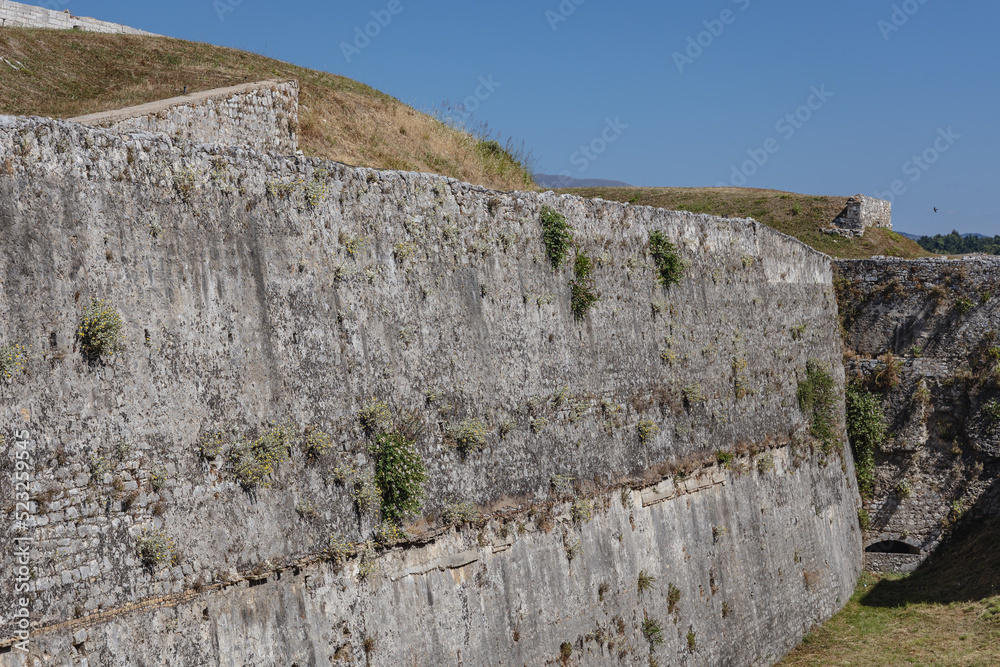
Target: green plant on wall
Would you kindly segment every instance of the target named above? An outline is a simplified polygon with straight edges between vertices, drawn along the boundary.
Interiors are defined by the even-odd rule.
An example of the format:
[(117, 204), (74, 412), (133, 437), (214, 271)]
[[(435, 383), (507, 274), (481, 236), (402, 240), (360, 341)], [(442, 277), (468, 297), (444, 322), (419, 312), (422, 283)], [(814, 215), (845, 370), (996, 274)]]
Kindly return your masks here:
[(270, 486), (269, 476), (274, 472), (278, 464), (286, 460), (291, 442), (298, 435), (296, 426), (289, 424), (273, 424), (264, 434), (253, 440), (244, 440), (235, 444), (230, 451), (229, 458), (234, 476), (244, 489), (251, 491), (257, 488)]
[(797, 395), (800, 408), (811, 422), (810, 434), (821, 443), (824, 453), (832, 452), (837, 440), (837, 388), (828, 366), (817, 360), (808, 360), (806, 368), (806, 378), (799, 381)]
[(466, 453), (481, 450), (486, 446), (488, 430), (487, 424), (479, 419), (466, 419), (449, 425), (446, 430), (448, 435), (455, 441), (455, 445), (461, 452)]
[(662, 286), (669, 287), (675, 284), (679, 284), (683, 276), (684, 264), (679, 255), (677, 247), (660, 231), (652, 231), (649, 235), (650, 252), (656, 265), (659, 275), (659, 281)]
[(887, 439), (886, 422), (885, 415), (878, 397), (857, 384), (853, 384), (846, 390), (847, 427), (855, 458), (855, 466), (859, 490), (863, 497), (870, 498), (874, 490), (875, 452), (881, 448)]
[(548, 206), (541, 208), (540, 221), (542, 228), (542, 238), (548, 258), (554, 269), (558, 270), (566, 260), (573, 244), (572, 235), (573, 229), (567, 222), (564, 216)]
[(1000, 402), (995, 398), (987, 402), (983, 409), (984, 414), (986, 415), (992, 425), (1000, 424)]
[(25, 347), (17, 343), (13, 343), (0, 346), (0, 380), (8, 380), (22, 371), (27, 354)]
[(155, 566), (173, 560), (174, 544), (172, 539), (162, 530), (147, 528), (136, 539), (136, 554), (141, 562), (147, 567), (151, 568)]
[(116, 352), (122, 347), (124, 338), (122, 317), (118, 310), (101, 299), (94, 298), (85, 309), (78, 331), (81, 346), (84, 352), (91, 357), (95, 357)]
[(593, 288), (591, 277), (593, 266), (592, 258), (585, 252), (581, 251), (577, 253), (574, 263), (574, 280), (570, 281), (571, 293), (571, 305), (574, 316), (578, 321), (585, 318), (588, 312), (599, 299), (599, 295)]
[(378, 434), (372, 451), (375, 459), (375, 481), (381, 495), (383, 517), (398, 525), (408, 514), (417, 512), (421, 506), (421, 501), (424, 495), (423, 485), (427, 479), (426, 469), (413, 441), (398, 432)]

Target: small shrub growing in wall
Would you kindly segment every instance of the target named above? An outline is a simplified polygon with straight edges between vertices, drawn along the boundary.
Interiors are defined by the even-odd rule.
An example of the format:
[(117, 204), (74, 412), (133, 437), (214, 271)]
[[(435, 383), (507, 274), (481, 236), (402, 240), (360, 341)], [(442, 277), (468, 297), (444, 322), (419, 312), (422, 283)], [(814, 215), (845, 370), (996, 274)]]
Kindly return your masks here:
[(954, 308), (961, 315), (965, 315), (975, 308), (975, 302), (967, 297), (960, 297), (955, 301)]
[(480, 514), (473, 503), (456, 501), (448, 503), (442, 513), (442, 519), (445, 524), (450, 525), (460, 525), (476, 521), (480, 518)]
[(914, 400), (919, 404), (925, 406), (929, 406), (931, 402), (931, 393), (927, 382), (922, 378), (918, 383), (914, 396)]
[(166, 486), (168, 479), (168, 474), (165, 468), (161, 465), (157, 465), (152, 468), (149, 474), (149, 481), (153, 491), (158, 492)]
[(650, 420), (643, 420), (638, 423), (637, 430), (639, 439), (641, 444), (646, 445), (650, 443), (653, 437), (658, 430), (657, 424)]
[(331, 436), (321, 429), (311, 425), (306, 427), (302, 445), (304, 453), (308, 459), (314, 461), (319, 458), (333, 447), (333, 440)]
[(694, 653), (697, 649), (697, 643), (696, 634), (693, 630), (689, 630), (687, 634), (687, 645), (689, 652)]
[(186, 168), (177, 172), (173, 177), (173, 183), (176, 190), (183, 200), (187, 202), (193, 193), (199, 177), (198, 171), (193, 168)]
[(482, 420), (476, 419), (466, 419), (449, 425), (447, 429), (447, 433), (455, 442), (456, 447), (464, 453), (467, 453), (480, 450), (484, 448), (486, 444), (486, 438), (488, 431), (488, 427)]
[(732, 453), (720, 450), (716, 451), (716, 459), (719, 464), (723, 467), (728, 469), (732, 463), (735, 459), (735, 455)]
[(173, 558), (174, 544), (172, 539), (168, 537), (164, 531), (156, 529), (145, 529), (136, 540), (136, 553), (141, 562), (147, 567), (151, 567), (168, 562)]
[(214, 431), (203, 434), (196, 445), (195, 448), (199, 455), (206, 460), (218, 457), (221, 453), (225, 443), (225, 434), (221, 431)]
[(389, 547), (406, 538), (405, 533), (394, 523), (385, 519), (379, 525), (376, 530), (375, 537), (378, 544), (383, 547)]
[(556, 496), (564, 496), (573, 492), (573, 485), (574, 477), (568, 475), (556, 474), (551, 477), (550, 480), (551, 489)]
[(681, 592), (679, 588), (671, 582), (668, 587), (668, 594), (667, 598), (668, 602), (668, 614), (674, 614), (681, 597)]
[(658, 271), (660, 284), (665, 287), (680, 283), (683, 276), (684, 264), (679, 255), (677, 247), (660, 231), (654, 231), (649, 234), (650, 251)]
[(548, 258), (553, 268), (558, 270), (565, 261), (573, 244), (572, 233), (573, 229), (567, 222), (564, 216), (550, 207), (542, 207), (540, 214), (540, 223), (542, 227), (542, 238)]
[(902, 479), (896, 486), (894, 490), (899, 497), (903, 499), (907, 498), (911, 496), (913, 491), (912, 486), (908, 479)]
[(701, 403), (703, 403), (707, 400), (703, 390), (699, 383), (692, 383), (685, 386), (682, 390), (682, 396), (685, 406), (689, 410)]
[(992, 399), (984, 406), (983, 411), (992, 424), (996, 424), (1000, 423), (1000, 402), (996, 399)]
[(656, 578), (647, 574), (644, 570), (640, 570), (637, 580), (637, 593), (641, 596), (644, 592), (651, 591), (656, 580)]
[(381, 433), (389, 430), (392, 424), (391, 413), (388, 404), (373, 397), (358, 410), (357, 417), (359, 422), (365, 430), (371, 434)]
[(860, 493), (864, 497), (870, 497), (874, 490), (875, 452), (881, 448), (887, 439), (885, 415), (878, 397), (859, 386), (853, 384), (846, 390), (847, 424), (848, 433), (854, 452), (856, 474)]
[(871, 521), (870, 516), (866, 509), (860, 507), (857, 512), (859, 525), (862, 531), (868, 531), (871, 526)]
[(111, 463), (106, 456), (99, 452), (95, 452), (90, 456), (89, 463), (89, 469), (92, 483), (101, 483), (106, 475), (111, 472), (113, 468)]
[(571, 507), (570, 514), (574, 522), (581, 523), (585, 523), (591, 520), (595, 509), (593, 500), (583, 499), (576, 499)]
[(427, 478), (425, 467), (413, 441), (398, 433), (384, 433), (377, 436), (374, 449), (375, 461), (375, 481), (380, 493), (384, 518), (398, 525), (408, 514), (417, 512), (421, 506), (421, 500), (424, 494), (423, 485)]
[(798, 383), (797, 396), (800, 408), (811, 423), (810, 434), (821, 443), (824, 453), (832, 451), (837, 441), (837, 388), (828, 366), (816, 360), (808, 360), (806, 368), (806, 378)]
[(335, 562), (340, 563), (345, 561), (353, 549), (353, 545), (340, 534), (331, 534), (324, 550), (326, 557)]
[(879, 365), (874, 378), (874, 384), (876, 388), (881, 391), (887, 391), (896, 388), (900, 383), (900, 372), (902, 365), (901, 361), (894, 356), (891, 352), (887, 352), (883, 356), (879, 357)]
[(644, 619), (642, 627), (642, 633), (644, 637), (649, 643), (651, 653), (656, 646), (664, 643), (663, 630), (661, 622), (647, 616), (644, 611)]
[(364, 470), (359, 470), (349, 464), (335, 468), (332, 475), (333, 479), (347, 488), (350, 492), (359, 512), (363, 515), (374, 513), (381, 507), (381, 495), (375, 482), (374, 473)]
[(599, 295), (593, 288), (591, 277), (593, 265), (592, 260), (586, 252), (578, 252), (574, 264), (574, 280), (570, 282), (571, 292), (571, 308), (576, 320), (583, 320), (589, 311), (599, 299)]
[(78, 336), (82, 349), (88, 356), (95, 357), (114, 353), (122, 347), (124, 338), (122, 317), (117, 309), (107, 304), (102, 299), (92, 299), (91, 303), (86, 307), (78, 331)]
[(775, 468), (775, 463), (773, 454), (769, 453), (760, 457), (757, 462), (758, 471), (762, 474), (765, 474), (774, 470)]
[(9, 380), (22, 371), (24, 363), (27, 357), (27, 353), (25, 347), (16, 343), (0, 346), (0, 380)]
[(560, 646), (560, 660), (565, 663), (572, 657), (572, 645), (568, 642), (563, 642)]
[(229, 457), (234, 475), (240, 484), (247, 490), (270, 485), (268, 478), (274, 471), (277, 465), (286, 460), (291, 442), (297, 434), (295, 427), (290, 424), (279, 425), (273, 424), (269, 430), (253, 441), (242, 441), (233, 446)]

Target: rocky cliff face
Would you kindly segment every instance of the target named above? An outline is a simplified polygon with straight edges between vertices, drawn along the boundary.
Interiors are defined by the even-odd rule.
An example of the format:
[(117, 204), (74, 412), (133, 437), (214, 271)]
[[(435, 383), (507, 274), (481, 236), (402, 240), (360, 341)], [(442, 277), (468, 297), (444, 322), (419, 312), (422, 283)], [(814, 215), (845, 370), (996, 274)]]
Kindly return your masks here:
[[(610, 656), (645, 665), (651, 650), (668, 664), (752, 664), (772, 662), (849, 597), (861, 563), (852, 459), (843, 449), (843, 410), (832, 411), (833, 435), (822, 444), (798, 398), (807, 367), (825, 369), (839, 398), (844, 380), (829, 259), (757, 223), (541, 194), (499, 193), (429, 175), (356, 169), (333, 163), (173, 142), (163, 135), (110, 133), (56, 120), (0, 118), (0, 228), (7, 250), (0, 260), (0, 343), (17, 362), (0, 386), (7, 472), (16, 473), (15, 441), (25, 442), (32, 461), (25, 525), (6, 524), (5, 535), (30, 539), (30, 653), (0, 653), (0, 664), (297, 664), (366, 659), (375, 664), (507, 664), (570, 660), (604, 665)], [(429, 472), (422, 511), (409, 518), (406, 538), (386, 534), (363, 498), (372, 463), (372, 419), (411, 436)], [(545, 206), (565, 214), (577, 249), (592, 258), (595, 306), (573, 312), (573, 264), (552, 269), (538, 222)], [(121, 349), (99, 355), (81, 345), (80, 324), (96, 298), (121, 313)], [(652, 231), (673, 242), (686, 268), (680, 284), (664, 289), (648, 245)], [(255, 448), (267, 448), (269, 468), (249, 483), (244, 465)], [(0, 615), (0, 635), (14, 639), (18, 619)], [(11, 540), (0, 551), (6, 570), (17, 567)], [(3, 591), (0, 609), (17, 609), (17, 595)], [(15, 490), (2, 488), (0, 502), (16, 505)], [(488, 516), (469, 521), (468, 504)]]

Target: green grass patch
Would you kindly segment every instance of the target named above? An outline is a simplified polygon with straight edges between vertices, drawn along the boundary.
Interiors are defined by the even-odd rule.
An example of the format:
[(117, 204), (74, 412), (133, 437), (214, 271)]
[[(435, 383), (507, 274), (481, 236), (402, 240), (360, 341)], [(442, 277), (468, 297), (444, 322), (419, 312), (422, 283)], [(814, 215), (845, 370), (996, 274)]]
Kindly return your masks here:
[(840, 612), (805, 638), (802, 644), (779, 663), (783, 667), (848, 665), (996, 665), (1000, 649), (1000, 552), (995, 546), (1000, 535), (1000, 521), (963, 525), (949, 545), (936, 554), (932, 561), (910, 576), (862, 574), (854, 594)]

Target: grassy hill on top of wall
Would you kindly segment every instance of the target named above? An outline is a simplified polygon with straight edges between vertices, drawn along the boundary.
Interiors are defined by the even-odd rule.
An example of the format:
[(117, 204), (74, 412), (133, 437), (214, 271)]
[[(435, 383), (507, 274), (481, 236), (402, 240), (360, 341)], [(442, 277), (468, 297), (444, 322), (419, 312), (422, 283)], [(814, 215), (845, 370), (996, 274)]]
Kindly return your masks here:
[(495, 142), (480, 139), (449, 126), (373, 88), (344, 77), (296, 66), (245, 51), (169, 38), (104, 34), (75, 31), (14, 28), (0, 28), (0, 56), (25, 66), (16, 70), (5, 65), (0, 79), (0, 113), (66, 118), (132, 106), (181, 95), (186, 85), (189, 93), (269, 79), (297, 79), (300, 84), (299, 144), (305, 154), (357, 166), (435, 173), (501, 190), (534, 189), (529, 170)]

